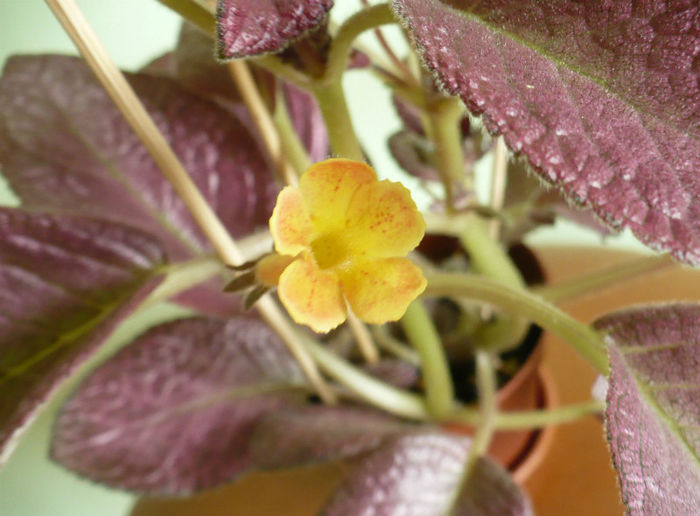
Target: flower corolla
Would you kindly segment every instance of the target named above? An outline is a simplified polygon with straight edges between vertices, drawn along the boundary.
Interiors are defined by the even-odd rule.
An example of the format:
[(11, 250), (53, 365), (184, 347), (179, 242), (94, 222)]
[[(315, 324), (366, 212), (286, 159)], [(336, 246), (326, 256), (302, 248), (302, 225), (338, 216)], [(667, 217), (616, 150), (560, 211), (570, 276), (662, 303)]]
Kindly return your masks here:
[(327, 332), (346, 320), (348, 307), (361, 319), (369, 323), (378, 324), (399, 319), (413, 300), (425, 289), (426, 281), (421, 271), (405, 256), (421, 242), (425, 229), (425, 222), (406, 188), (400, 184), (386, 180), (379, 181), (373, 169), (364, 163), (345, 159), (330, 159), (311, 166), (301, 177), (298, 187), (287, 186), (280, 193), (269, 223), (276, 254), (269, 255), (259, 262), (256, 272), (259, 281), (268, 285), (277, 285), (280, 300), (296, 322), (307, 325), (317, 332)]

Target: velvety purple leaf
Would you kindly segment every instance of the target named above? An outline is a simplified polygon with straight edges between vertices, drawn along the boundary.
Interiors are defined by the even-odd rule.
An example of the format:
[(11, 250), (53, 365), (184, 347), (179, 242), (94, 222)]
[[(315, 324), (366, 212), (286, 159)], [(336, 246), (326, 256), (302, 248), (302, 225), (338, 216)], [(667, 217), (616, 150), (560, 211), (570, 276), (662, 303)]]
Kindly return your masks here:
[(451, 514), (459, 516), (521, 516), (533, 514), (529, 501), (505, 471), (488, 459), (483, 459), (478, 462), (467, 485), (460, 492), (462, 476), (468, 455), (470, 441), (465, 438), (435, 432), (401, 436), (394, 439), (370, 454), (349, 475), (330, 501), (323, 512), (324, 516), (343, 516), (399, 514), (403, 516), (421, 516)]
[(419, 378), (419, 369), (415, 365), (399, 360), (382, 360), (378, 362), (366, 364), (363, 368), (366, 372), (385, 382), (400, 388), (409, 388), (415, 386)]
[(212, 38), (191, 24), (186, 22), (182, 24), (177, 44), (173, 56), (173, 74), (180, 83), (192, 90), (206, 96), (218, 96), (239, 103), (240, 98), (225, 64), (218, 62), (215, 58), (215, 43)]
[[(226, 65), (214, 59), (214, 42), (209, 36), (190, 24), (183, 23), (176, 48), (172, 55), (169, 75), (187, 88), (203, 96), (217, 100), (230, 110), (248, 127), (254, 127), (252, 120), (236, 89)], [(317, 104), (311, 95), (288, 83), (284, 83), (283, 90), (290, 118), (302, 143), (309, 153), (312, 161), (319, 161), (328, 157), (329, 151), (328, 138), (324, 122)], [(272, 87), (274, 92), (274, 81)]]
[(30, 214), (20, 210), (0, 208), (0, 455), (4, 458), (10, 453), (12, 441), (32, 419), (40, 406), (69, 374), (94, 351), (113, 329), (159, 282), (158, 271), (164, 260), (163, 252), (150, 236), (131, 228), (103, 221), (73, 217)]
[(411, 104), (403, 100), (396, 95), (392, 95), (392, 101), (395, 109), (405, 128), (419, 135), (424, 135), (423, 126), (420, 115), (420, 110)]
[(63, 408), (57, 420), (51, 454), (52, 458), (78, 474), (110, 486), (136, 491), (166, 494), (183, 494), (214, 486), (230, 480), (252, 467), (247, 444), (258, 419), (268, 413), (290, 405), (298, 399), (305, 385), (303, 375), (282, 343), (268, 326), (253, 316), (239, 316), (226, 320), (191, 318), (161, 325), (148, 331), (96, 370), (80, 387)]
[(411, 131), (403, 130), (392, 135), (388, 141), (388, 146), (392, 156), (403, 170), (412, 175), (425, 180), (436, 181), (440, 181), (440, 175), (430, 161), (430, 157), (432, 152), (432, 147), (428, 141), (423, 137)]
[(518, 486), (505, 469), (488, 458), (481, 457), (476, 464), (474, 472), (462, 490), (456, 503), (453, 512), (454, 516), (525, 516), (534, 514), (529, 500), (523, 491)]
[(311, 405), (273, 413), (264, 418), (257, 426), (251, 442), (251, 455), (256, 466), (265, 469), (276, 469), (302, 466), (318, 462), (354, 456), (378, 447), (388, 436), (410, 432), (412, 427), (383, 413), (366, 408), (346, 406), (332, 407), (320, 405)]
[(509, 162), (504, 204), (504, 210), (508, 224), (503, 226), (502, 237), (505, 242), (519, 242), (526, 233), (542, 225), (552, 225), (556, 218), (560, 217), (595, 231), (603, 236), (609, 235), (613, 232), (599, 220), (594, 212), (569, 205), (559, 191), (543, 187), (541, 180), (529, 172), (529, 166), (521, 160), (514, 160)]
[(313, 96), (290, 84), (284, 83), (284, 93), (290, 119), (302, 143), (306, 149), (312, 162), (321, 161), (329, 157), (329, 142), (325, 124), (319, 108)]
[(695, 178), (700, 167), (700, 46), (700, 9), (696, 2), (673, 2), (664, 0), (616, 1), (528, 0), (519, 2), (509, 1), (450, 0), (451, 7), (436, 0), (394, 0), (395, 8), (412, 33), (428, 67), (434, 70), (448, 92), (459, 94), (473, 113), (482, 114), (485, 126), (492, 132), (503, 134), (510, 149), (524, 154), (532, 166), (547, 181), (556, 185), (576, 204), (591, 207), (612, 228), (630, 227), (638, 237), (654, 248), (670, 250), (676, 257), (690, 263), (700, 263), (700, 182)]
[(607, 315), (595, 323), (596, 328), (606, 333), (611, 366), (607, 396), (606, 421), (608, 437), (624, 500), (631, 514), (647, 515), (658, 514), (688, 515), (697, 514), (700, 507), (700, 379), (700, 304), (676, 304), (636, 308)]
[(291, 42), (310, 30), (316, 28), (325, 20), (327, 13), (333, 5), (333, 0), (218, 0), (217, 7), (217, 52), (220, 59), (231, 59), (281, 51)]
[[(168, 183), (83, 61), (64, 56), (13, 57), (7, 63), (0, 86), (0, 162), (6, 177), (26, 209), (89, 215), (131, 224), (156, 236), (163, 244), (171, 261), (186, 259), (208, 247), (204, 237), (182, 202)], [(266, 225), (278, 190), (259, 150), (245, 127), (216, 105), (186, 91), (169, 79), (143, 75), (129, 75), (131, 83), (201, 191), (232, 234), (239, 236)]]

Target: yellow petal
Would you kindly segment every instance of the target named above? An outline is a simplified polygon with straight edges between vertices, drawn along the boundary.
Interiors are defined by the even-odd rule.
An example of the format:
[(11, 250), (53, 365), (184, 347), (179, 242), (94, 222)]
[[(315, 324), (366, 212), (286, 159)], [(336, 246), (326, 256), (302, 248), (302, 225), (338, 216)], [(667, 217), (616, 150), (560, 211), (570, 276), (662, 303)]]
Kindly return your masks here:
[(314, 224), (317, 235), (341, 227), (344, 222), (347, 208), (353, 195), (359, 186), (377, 181), (376, 175), (372, 168), (361, 162), (345, 159), (330, 159), (312, 165), (301, 177), (299, 186)]
[(271, 287), (277, 286), (280, 277), (282, 273), (291, 262), (294, 261), (294, 257), (286, 255), (281, 255), (274, 253), (265, 256), (258, 261), (255, 267), (255, 276), (257, 281), (262, 284)]
[(404, 256), (418, 245), (425, 232), (425, 222), (406, 188), (400, 184), (385, 180), (380, 182), (360, 186), (350, 204), (346, 216), (346, 226), (354, 244), (353, 246), (358, 254), (376, 258)]
[(309, 246), (313, 230), (310, 217), (299, 189), (287, 185), (279, 194), (270, 221), (270, 230), (273, 237), (275, 249), (279, 254), (294, 256)]
[(293, 319), (298, 323), (309, 326), (316, 332), (325, 333), (336, 327), (346, 319), (346, 312), (345, 303), (341, 293), (339, 281), (337, 274), (319, 269), (311, 258), (300, 258), (291, 263), (284, 271), (280, 277), (278, 289), (278, 296)]
[(341, 282), (344, 294), (352, 310), (361, 319), (372, 324), (379, 324), (400, 319), (405, 312), (409, 304), (421, 294), (425, 288), (427, 283), (420, 269), (407, 258), (386, 258), (374, 260), (364, 260), (354, 264), (351, 268), (341, 273)]

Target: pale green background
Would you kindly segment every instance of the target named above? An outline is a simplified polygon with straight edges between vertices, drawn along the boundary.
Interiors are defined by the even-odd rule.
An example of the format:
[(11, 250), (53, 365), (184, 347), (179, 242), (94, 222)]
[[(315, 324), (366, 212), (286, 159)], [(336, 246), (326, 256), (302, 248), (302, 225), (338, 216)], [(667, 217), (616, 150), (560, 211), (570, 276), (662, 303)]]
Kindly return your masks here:
[[(46, 460), (50, 426), (58, 404), (71, 389), (71, 385), (65, 386), (31, 428), (0, 474), (0, 516), (123, 516), (134, 500), (127, 494), (99, 487), (77, 478)], [(154, 0), (79, 0), (79, 4), (117, 64), (133, 70), (171, 47), (177, 35), (178, 18)], [(0, 63), (14, 53), (75, 52), (72, 44), (41, 0), (0, 0)], [(399, 127), (398, 121), (389, 103), (389, 94), (366, 74), (354, 72), (346, 78), (345, 84), (356, 127), (361, 128), (361, 138), (380, 175), (398, 178), (396, 167), (385, 148), (385, 137)], [(530, 240), (534, 243), (601, 243), (598, 236), (568, 224), (560, 224), (555, 228), (538, 231)], [(164, 316), (163, 310), (153, 309), (140, 316), (112, 337), (101, 357)], [(343, 19), (360, 3), (356, 0), (337, 0), (335, 19)], [(629, 234), (621, 239), (612, 239), (612, 245), (640, 248)], [(0, 201), (5, 204), (13, 203), (12, 196), (0, 186)], [(401, 41), (397, 30), (390, 30), (389, 35), (393, 41)], [(363, 38), (367, 45), (373, 45), (374, 39)]]

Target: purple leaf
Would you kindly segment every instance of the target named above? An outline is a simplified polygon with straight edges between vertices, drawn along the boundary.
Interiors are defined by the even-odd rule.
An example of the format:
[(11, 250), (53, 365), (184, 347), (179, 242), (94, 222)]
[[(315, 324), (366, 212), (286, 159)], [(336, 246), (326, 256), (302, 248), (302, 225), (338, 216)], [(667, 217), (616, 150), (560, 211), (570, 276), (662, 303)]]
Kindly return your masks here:
[[(56, 56), (10, 58), (0, 85), (0, 160), (4, 173), (26, 209), (89, 215), (131, 224), (154, 235), (162, 242), (171, 261), (186, 259), (208, 247), (204, 237), (182, 202), (160, 172), (83, 61), (75, 58)], [(187, 92), (169, 79), (144, 75), (129, 75), (132, 85), (202, 192), (229, 230), (237, 236), (251, 232), (256, 227), (266, 225), (278, 190), (258, 148), (244, 126), (214, 104)]]
[(180, 83), (188, 88), (205, 96), (218, 96), (236, 102), (240, 102), (240, 98), (225, 64), (219, 62), (214, 58), (215, 44), (213, 38), (188, 22), (182, 24), (177, 44), (173, 54), (173, 75)]
[(605, 332), (610, 357), (611, 369), (607, 394), (606, 422), (608, 437), (624, 500), (631, 514), (697, 514), (700, 503), (700, 385), (700, 304), (676, 304), (636, 308), (607, 315), (595, 323), (596, 328)]
[(5, 458), (11, 450), (12, 442), (29, 423), (39, 408), (70, 373), (95, 350), (114, 328), (160, 281), (156, 276), (164, 258), (162, 250), (150, 237), (137, 230), (107, 222), (73, 217), (29, 214), (20, 210), (0, 208), (0, 453)]
[(423, 54), (424, 62), (437, 74), (447, 91), (460, 95), (471, 111), (482, 116), (488, 130), (503, 134), (510, 149), (523, 153), (540, 176), (559, 187), (574, 203), (590, 207), (613, 228), (630, 227), (638, 237), (654, 248), (669, 249), (676, 257), (690, 263), (700, 263), (700, 184), (695, 177), (700, 166), (700, 70), (699, 63), (700, 11), (695, 2), (675, 3), (663, 0), (621, 1), (617, 2), (557, 0), (496, 1), (452, 0), (453, 8), (434, 0), (393, 0), (398, 14), (404, 19)]
[[(172, 77), (185, 87), (203, 96), (216, 100), (232, 111), (248, 127), (254, 127), (252, 120), (236, 89), (226, 65), (214, 59), (214, 41), (207, 35), (190, 24), (184, 23), (181, 30), (176, 49), (172, 54), (171, 63), (167, 69), (167, 75)], [(284, 83), (283, 90), (290, 118), (302, 143), (309, 153), (312, 161), (319, 161), (328, 157), (329, 151), (328, 137), (320, 110), (312, 95), (288, 83)], [(274, 77), (272, 84), (274, 92)], [(161, 69), (167, 68), (164, 64)]]
[(312, 95), (290, 84), (284, 83), (284, 94), (290, 119), (302, 143), (306, 149), (312, 162), (321, 161), (329, 157), (329, 142), (325, 124), (319, 108)]
[(411, 426), (400, 422), (386, 414), (365, 408), (344, 406), (334, 407), (316, 405), (291, 409), (273, 413), (261, 421), (256, 428), (251, 444), (251, 454), (256, 465), (264, 469), (274, 469), (303, 466), (318, 462), (349, 457), (377, 448), (388, 436), (411, 431)]
[(325, 20), (327, 13), (333, 5), (333, 0), (217, 0), (217, 31), (218, 35), (217, 52), (220, 59), (231, 59), (281, 51), (292, 41), (302, 36), (308, 31), (317, 27)]
[(248, 442), (255, 425), (265, 414), (289, 405), (299, 398), (305, 385), (303, 375), (282, 343), (269, 328), (258, 319), (250, 316), (239, 316), (225, 321), (195, 318), (177, 321), (153, 328), (100, 367), (83, 383), (62, 410), (57, 420), (51, 454), (53, 459), (81, 475), (110, 486), (142, 492), (166, 494), (183, 494), (211, 487), (230, 480), (251, 467)]
[(440, 181), (440, 176), (434, 165), (430, 162), (430, 158), (433, 151), (432, 146), (428, 140), (418, 134), (408, 130), (402, 130), (392, 135), (388, 141), (388, 146), (392, 156), (403, 170), (414, 176), (425, 180), (436, 181)]
[(400, 360), (394, 360), (386, 359), (375, 363), (367, 363), (363, 368), (366, 372), (385, 382), (400, 388), (410, 388), (415, 386), (419, 379), (419, 370), (417, 366)]
[(361, 514), (398, 514), (409, 516), (447, 514), (477, 516), (522, 516), (532, 514), (530, 503), (504, 469), (487, 459), (482, 459), (477, 463), (469, 481), (460, 492), (461, 482), (470, 443), (468, 439), (435, 432), (402, 436), (394, 439), (370, 454), (346, 479), (325, 508), (324, 516), (353, 516)]

